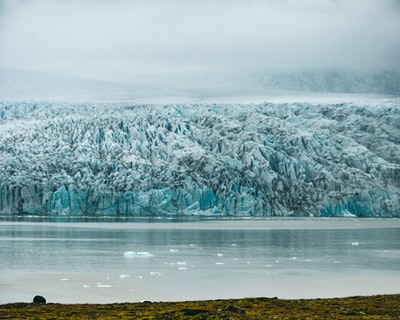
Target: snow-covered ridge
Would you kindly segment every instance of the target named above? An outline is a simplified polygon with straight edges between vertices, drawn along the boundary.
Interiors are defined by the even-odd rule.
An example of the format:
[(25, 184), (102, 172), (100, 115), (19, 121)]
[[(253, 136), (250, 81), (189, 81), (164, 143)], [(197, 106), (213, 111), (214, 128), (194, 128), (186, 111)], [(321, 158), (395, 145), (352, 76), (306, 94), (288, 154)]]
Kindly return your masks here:
[(158, 215), (203, 214), (271, 216), (290, 214), (380, 216), (400, 216), (400, 100), (383, 101), (367, 105), (352, 103), (330, 104), (294, 103), (168, 105), (137, 105), (129, 103), (0, 102), (0, 214), (16, 214), (133, 215)]

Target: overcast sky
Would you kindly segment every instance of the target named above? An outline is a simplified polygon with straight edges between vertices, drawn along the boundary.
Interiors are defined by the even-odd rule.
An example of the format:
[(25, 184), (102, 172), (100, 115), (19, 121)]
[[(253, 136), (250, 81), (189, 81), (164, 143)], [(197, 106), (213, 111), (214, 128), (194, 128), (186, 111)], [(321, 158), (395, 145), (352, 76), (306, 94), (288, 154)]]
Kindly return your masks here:
[(293, 70), (328, 68), (367, 70), (400, 70), (400, 0), (85, 0), (0, 0), (0, 67), (61, 73), (91, 77), (101, 77), (120, 73), (218, 70), (248, 70), (252, 69)]

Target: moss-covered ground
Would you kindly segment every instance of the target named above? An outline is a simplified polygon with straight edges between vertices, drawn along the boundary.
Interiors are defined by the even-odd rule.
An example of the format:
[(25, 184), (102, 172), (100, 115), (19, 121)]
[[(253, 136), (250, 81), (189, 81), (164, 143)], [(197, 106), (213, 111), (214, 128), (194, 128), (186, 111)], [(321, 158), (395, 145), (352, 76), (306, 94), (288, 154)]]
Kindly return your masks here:
[(179, 302), (154, 302), (132, 303), (98, 304), (48, 304), (16, 303), (0, 305), (0, 319), (150, 319), (158, 320), (199, 319), (234, 319), (238, 320), (253, 319), (400, 319), (400, 294), (393, 295), (361, 296), (344, 298), (295, 300), (285, 300), (274, 298), (251, 298), (228, 300), (195, 301)]

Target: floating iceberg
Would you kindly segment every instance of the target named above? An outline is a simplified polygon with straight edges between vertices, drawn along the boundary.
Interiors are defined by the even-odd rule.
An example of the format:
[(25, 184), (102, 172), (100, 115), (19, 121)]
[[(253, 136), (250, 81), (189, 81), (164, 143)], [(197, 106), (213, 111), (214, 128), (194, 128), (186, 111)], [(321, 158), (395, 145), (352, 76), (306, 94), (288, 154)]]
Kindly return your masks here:
[(154, 256), (154, 255), (150, 253), (145, 251), (141, 252), (128, 251), (124, 253), (124, 257), (131, 258), (150, 258)]

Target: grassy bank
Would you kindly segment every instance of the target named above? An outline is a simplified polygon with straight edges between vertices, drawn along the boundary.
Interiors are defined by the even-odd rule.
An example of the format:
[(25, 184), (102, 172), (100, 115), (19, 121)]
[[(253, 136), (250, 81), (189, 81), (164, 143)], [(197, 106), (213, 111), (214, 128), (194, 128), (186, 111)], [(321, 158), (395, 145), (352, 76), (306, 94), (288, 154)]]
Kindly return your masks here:
[(283, 300), (275, 298), (251, 298), (228, 300), (195, 301), (179, 302), (156, 302), (101, 304), (53, 304), (37, 305), (29, 303), (16, 303), (0, 305), (0, 319), (150, 319), (158, 320), (193, 319), (290, 319), (400, 319), (400, 294), (394, 295), (362, 296), (345, 298), (294, 300)]

